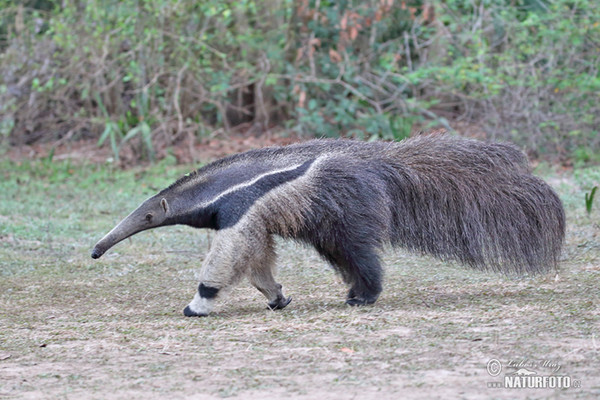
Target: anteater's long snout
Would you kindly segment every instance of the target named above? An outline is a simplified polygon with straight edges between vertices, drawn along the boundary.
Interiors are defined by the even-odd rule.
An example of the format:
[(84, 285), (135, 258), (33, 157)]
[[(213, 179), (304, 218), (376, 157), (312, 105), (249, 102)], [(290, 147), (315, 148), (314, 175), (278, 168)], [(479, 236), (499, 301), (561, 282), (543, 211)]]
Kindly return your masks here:
[(94, 259), (101, 257), (104, 253), (118, 243), (136, 233), (150, 227), (150, 225), (143, 225), (136, 222), (141, 219), (134, 213), (122, 221), (101, 239), (96, 243), (92, 251), (91, 256)]
[(170, 209), (166, 199), (162, 198), (152, 197), (142, 204), (96, 243), (90, 256), (94, 259), (101, 257), (104, 253), (121, 241), (137, 233), (145, 230), (163, 226), (170, 222), (166, 218), (167, 211)]

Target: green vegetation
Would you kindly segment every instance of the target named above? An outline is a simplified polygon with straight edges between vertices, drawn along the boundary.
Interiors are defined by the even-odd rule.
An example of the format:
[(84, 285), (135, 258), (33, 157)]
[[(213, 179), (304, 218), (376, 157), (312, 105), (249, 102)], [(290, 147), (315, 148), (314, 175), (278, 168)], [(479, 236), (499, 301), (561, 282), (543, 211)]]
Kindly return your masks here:
[(585, 193), (585, 198), (586, 212), (590, 215), (592, 211), (592, 207), (596, 191), (597, 191), (598, 187), (594, 186), (590, 192), (591, 193)]
[(198, 140), (236, 128), (260, 132), (271, 129), (303, 135), (401, 139), (415, 130), (438, 126), (453, 127), (462, 132), (484, 132), (490, 139), (515, 141), (533, 154), (586, 164), (599, 162), (600, 90), (600, 45), (599, 2), (590, 0), (446, 1), (344, 1), (314, 0), (226, 1), (208, 0), (189, 2), (122, 0), (59, 1), (49, 0), (0, 1), (0, 141), (18, 144), (82, 137), (98, 138), (100, 144), (111, 145), (116, 158), (124, 144), (132, 148), (137, 158), (153, 159), (160, 149), (185, 140)]
[[(143, 232), (113, 248), (100, 261), (89, 258), (95, 241), (143, 200), (190, 169), (162, 161), (148, 168), (123, 171), (109, 165), (78, 165), (50, 158), (18, 164), (0, 161), (0, 391), (0, 396), (32, 398), (150, 398), (187, 398), (199, 395), (259, 397), (272, 392), (314, 398), (354, 395), (370, 400), (396, 396), (413, 397), (429, 392), (435, 398), (441, 387), (449, 397), (473, 397), (488, 389), (491, 395), (517, 397), (520, 393), (487, 388), (486, 361), (495, 358), (505, 363), (512, 359), (551, 360), (561, 364), (560, 373), (581, 381), (582, 387), (559, 393), (584, 398), (599, 391), (597, 337), (600, 272), (600, 251), (597, 222), (591, 224), (581, 200), (585, 191), (600, 177), (600, 167), (578, 169), (575, 173), (544, 172), (544, 177), (558, 189), (569, 215), (567, 240), (559, 273), (536, 277), (509, 278), (400, 252), (387, 252), (385, 290), (376, 306), (357, 309), (344, 306), (345, 285), (314, 252), (292, 243), (280, 243), (279, 279), (294, 300), (284, 311), (266, 311), (265, 298), (246, 282), (233, 290), (208, 319), (183, 318), (181, 310), (192, 297), (197, 284), (196, 276), (210, 241), (210, 232), (177, 226)], [(535, 396), (552, 396), (553, 390), (536, 388)], [(597, 221), (597, 209), (590, 215)]]

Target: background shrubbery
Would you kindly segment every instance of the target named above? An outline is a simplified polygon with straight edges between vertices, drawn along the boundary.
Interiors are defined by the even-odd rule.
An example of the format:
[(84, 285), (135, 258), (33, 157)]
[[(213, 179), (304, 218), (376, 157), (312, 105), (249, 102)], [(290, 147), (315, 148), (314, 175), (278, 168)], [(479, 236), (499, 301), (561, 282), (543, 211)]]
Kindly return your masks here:
[(542, 156), (586, 162), (600, 162), (600, 21), (600, 6), (596, 0), (412, 1), (384, 0), (354, 1), (302, 0), (229, 1), (111, 0), (36, 0), (20, 1), (0, 0), (0, 141), (16, 146), (41, 140), (60, 141), (91, 137), (117, 151), (127, 142), (139, 158), (154, 158), (157, 151), (184, 141), (193, 142), (218, 133), (226, 135), (236, 130), (258, 134), (268, 131), (295, 132), (300, 135), (401, 139), (415, 130), (441, 126), (473, 131), (497, 140), (511, 140)]

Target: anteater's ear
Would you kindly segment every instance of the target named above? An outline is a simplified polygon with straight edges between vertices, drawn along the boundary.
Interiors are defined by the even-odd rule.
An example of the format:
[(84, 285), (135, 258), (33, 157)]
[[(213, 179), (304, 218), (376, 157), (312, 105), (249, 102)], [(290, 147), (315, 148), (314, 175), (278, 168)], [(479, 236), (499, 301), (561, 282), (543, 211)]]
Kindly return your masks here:
[(167, 200), (164, 198), (162, 198), (160, 202), (161, 205), (165, 213), (168, 213), (169, 209), (169, 206)]

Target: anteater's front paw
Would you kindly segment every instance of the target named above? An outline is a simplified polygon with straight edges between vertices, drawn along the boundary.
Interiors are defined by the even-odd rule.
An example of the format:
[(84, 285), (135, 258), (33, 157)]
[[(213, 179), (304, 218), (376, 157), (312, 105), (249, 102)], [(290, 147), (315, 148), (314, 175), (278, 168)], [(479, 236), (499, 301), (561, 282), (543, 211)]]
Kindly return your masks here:
[(292, 299), (291, 296), (287, 298), (280, 296), (275, 301), (268, 303), (268, 309), (273, 310), (279, 310), (284, 308), (290, 303)]
[(205, 317), (209, 315), (206, 313), (199, 313), (192, 311), (192, 310), (189, 305), (183, 310), (183, 314), (187, 317)]

